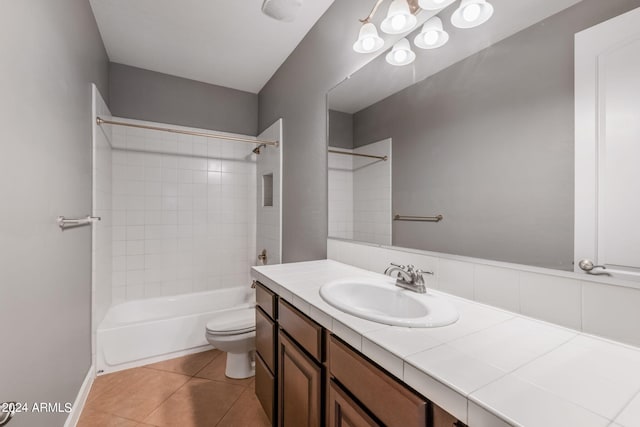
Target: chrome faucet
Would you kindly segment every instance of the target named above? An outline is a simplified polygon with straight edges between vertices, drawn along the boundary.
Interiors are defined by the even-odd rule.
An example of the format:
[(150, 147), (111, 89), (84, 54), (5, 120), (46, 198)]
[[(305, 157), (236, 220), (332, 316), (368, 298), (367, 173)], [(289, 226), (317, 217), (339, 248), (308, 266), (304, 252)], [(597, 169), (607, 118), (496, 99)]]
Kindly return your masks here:
[(423, 294), (427, 292), (427, 290), (424, 279), (423, 274), (428, 274), (433, 275), (433, 272), (418, 269), (416, 270), (414, 265), (408, 265), (406, 266), (392, 263), (384, 272), (385, 275), (392, 276), (393, 272), (397, 272), (396, 279), (396, 286), (415, 292)]

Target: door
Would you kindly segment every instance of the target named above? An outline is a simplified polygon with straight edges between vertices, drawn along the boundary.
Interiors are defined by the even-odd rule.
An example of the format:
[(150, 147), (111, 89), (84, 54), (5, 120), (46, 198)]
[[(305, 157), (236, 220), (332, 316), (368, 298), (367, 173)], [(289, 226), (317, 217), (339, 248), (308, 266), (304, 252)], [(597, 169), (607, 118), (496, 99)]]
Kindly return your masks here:
[(589, 270), (593, 264), (592, 274), (606, 274), (613, 277), (640, 281), (640, 167), (640, 8), (578, 33), (575, 38), (575, 112), (576, 116), (575, 173), (575, 271)]
[(278, 414), (280, 427), (320, 427), (321, 423), (322, 399), (322, 371), (320, 366), (308, 356), (284, 333), (280, 330), (279, 337), (279, 351), (278, 358), (279, 362), (278, 383), (279, 397), (278, 401), (279, 405)]

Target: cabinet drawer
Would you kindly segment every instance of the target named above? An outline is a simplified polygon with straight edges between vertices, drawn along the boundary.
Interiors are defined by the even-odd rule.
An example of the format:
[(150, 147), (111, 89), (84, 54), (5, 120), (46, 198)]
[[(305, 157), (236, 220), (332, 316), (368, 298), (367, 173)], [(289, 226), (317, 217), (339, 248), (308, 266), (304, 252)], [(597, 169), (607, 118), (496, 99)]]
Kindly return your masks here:
[(267, 416), (273, 425), (275, 404), (275, 379), (260, 356), (258, 354), (255, 359), (255, 393), (263, 408)]
[(275, 372), (275, 346), (276, 328), (275, 324), (260, 307), (256, 307), (256, 350), (259, 354), (271, 372)]
[(281, 328), (285, 330), (295, 341), (318, 361), (322, 361), (322, 327), (310, 319), (287, 302), (280, 299), (278, 305), (278, 322)]
[(266, 314), (273, 320), (277, 319), (277, 307), (276, 303), (277, 297), (275, 293), (274, 293), (259, 282), (256, 282), (256, 304), (263, 309)]
[(329, 366), (332, 375), (384, 424), (390, 427), (406, 427), (417, 426), (424, 427), (427, 423), (427, 401), (401, 384), (393, 378), (333, 336), (330, 337)]
[(341, 388), (336, 382), (331, 379), (329, 389), (329, 416), (328, 427), (379, 427), (380, 425), (367, 414), (363, 408), (356, 402), (351, 399)]

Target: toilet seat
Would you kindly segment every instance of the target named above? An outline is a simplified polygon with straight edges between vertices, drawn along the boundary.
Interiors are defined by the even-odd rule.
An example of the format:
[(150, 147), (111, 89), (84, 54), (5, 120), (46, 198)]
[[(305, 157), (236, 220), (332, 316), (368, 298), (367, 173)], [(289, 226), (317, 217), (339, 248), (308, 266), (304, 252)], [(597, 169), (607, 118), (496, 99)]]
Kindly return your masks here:
[(236, 335), (254, 331), (255, 329), (255, 309), (250, 307), (240, 309), (221, 312), (214, 315), (206, 325), (206, 330), (208, 334), (223, 336), (226, 335)]

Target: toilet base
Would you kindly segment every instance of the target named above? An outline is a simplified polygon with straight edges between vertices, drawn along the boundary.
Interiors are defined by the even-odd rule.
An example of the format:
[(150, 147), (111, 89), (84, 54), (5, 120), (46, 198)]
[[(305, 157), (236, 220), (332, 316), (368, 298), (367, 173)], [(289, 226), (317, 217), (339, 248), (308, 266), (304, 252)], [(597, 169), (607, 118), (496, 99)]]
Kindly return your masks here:
[(225, 373), (226, 376), (233, 379), (243, 379), (255, 376), (255, 372), (254, 351), (241, 353), (227, 353)]

